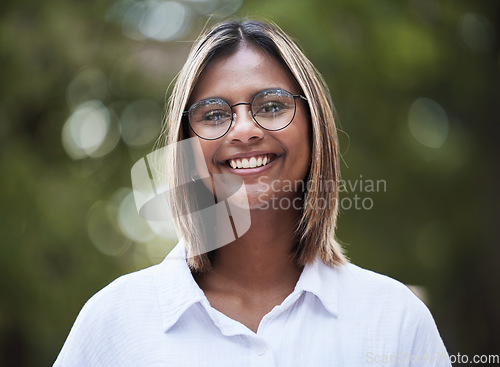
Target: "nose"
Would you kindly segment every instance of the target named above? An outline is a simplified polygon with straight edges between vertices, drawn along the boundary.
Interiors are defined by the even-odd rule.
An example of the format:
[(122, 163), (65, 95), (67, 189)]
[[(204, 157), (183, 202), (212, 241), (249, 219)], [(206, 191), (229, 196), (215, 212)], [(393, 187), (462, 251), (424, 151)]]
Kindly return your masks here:
[(239, 142), (244, 143), (248, 143), (252, 141), (256, 141), (262, 139), (264, 135), (263, 129), (256, 123), (252, 117), (251, 112), (250, 106), (246, 105), (241, 105), (233, 108), (233, 122), (231, 127), (227, 135), (227, 138), (230, 142), (235, 143)]

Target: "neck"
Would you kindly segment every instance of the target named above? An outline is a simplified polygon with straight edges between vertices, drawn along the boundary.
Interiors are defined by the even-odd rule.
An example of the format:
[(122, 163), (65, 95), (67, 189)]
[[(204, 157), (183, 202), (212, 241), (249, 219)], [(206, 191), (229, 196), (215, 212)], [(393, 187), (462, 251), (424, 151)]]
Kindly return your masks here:
[(226, 290), (230, 289), (241, 294), (263, 295), (278, 291), (291, 293), (301, 273), (301, 268), (297, 265), (292, 252), (297, 240), (294, 234), (297, 221), (300, 214), (296, 211), (290, 210), (286, 211), (266, 210), (251, 210), (251, 227), (244, 235), (232, 243), (217, 249), (213, 266), (214, 271), (210, 277), (215, 281), (211, 284), (218, 284)]

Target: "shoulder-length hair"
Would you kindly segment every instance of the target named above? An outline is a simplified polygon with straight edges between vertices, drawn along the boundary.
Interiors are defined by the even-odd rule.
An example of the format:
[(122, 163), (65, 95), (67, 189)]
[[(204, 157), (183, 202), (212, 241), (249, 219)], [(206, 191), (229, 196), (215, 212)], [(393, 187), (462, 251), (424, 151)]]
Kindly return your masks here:
[[(167, 106), (166, 120), (159, 141), (160, 145), (167, 144), (172, 145), (189, 137), (188, 124), (183, 115), (192, 92), (201, 74), (209, 63), (217, 57), (231, 55), (243, 44), (251, 45), (262, 50), (283, 64), (300, 87), (308, 102), (310, 121), (312, 128), (312, 141), (311, 164), (305, 187), (304, 203), (300, 219), (296, 227), (296, 235), (298, 242), (292, 252), (299, 266), (312, 262), (318, 254), (323, 262), (331, 266), (340, 265), (347, 261), (340, 245), (334, 240), (334, 234), (339, 204), (339, 168), (338, 143), (334, 115), (334, 109), (328, 88), (320, 74), (289, 36), (276, 25), (252, 20), (229, 20), (216, 25), (202, 34), (194, 44), (184, 66), (178, 75)], [(204, 272), (211, 269), (212, 254), (204, 250), (204, 231), (208, 229), (191, 217), (180, 213), (194, 213), (197, 204), (184, 185), (179, 189), (171, 190), (170, 200), (175, 224), (178, 232), (186, 241), (189, 267), (196, 272)], [(167, 162), (169, 175), (169, 187), (178, 188), (182, 176), (184, 181), (189, 173), (181, 154), (174, 148), (172, 158)]]

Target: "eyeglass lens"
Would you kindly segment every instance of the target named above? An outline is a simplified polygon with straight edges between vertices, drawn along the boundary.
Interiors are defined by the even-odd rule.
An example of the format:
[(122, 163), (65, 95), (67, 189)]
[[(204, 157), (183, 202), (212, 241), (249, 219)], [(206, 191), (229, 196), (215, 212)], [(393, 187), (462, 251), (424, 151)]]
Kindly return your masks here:
[[(261, 91), (255, 96), (251, 104), (251, 110), (253, 118), (262, 128), (273, 131), (282, 129), (288, 125), (293, 119), (295, 112), (295, 100), (293, 95), (286, 91), (276, 89)], [(189, 122), (194, 132), (201, 137), (207, 139), (216, 139), (224, 135), (230, 128), (233, 116), (231, 107), (225, 100), (218, 98), (209, 98), (197, 102), (189, 108)]]

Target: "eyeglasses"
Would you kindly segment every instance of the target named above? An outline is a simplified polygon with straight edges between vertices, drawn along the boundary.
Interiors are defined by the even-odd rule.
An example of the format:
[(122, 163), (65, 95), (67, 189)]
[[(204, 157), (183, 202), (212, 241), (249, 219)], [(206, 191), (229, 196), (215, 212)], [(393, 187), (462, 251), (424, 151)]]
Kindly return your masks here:
[(191, 128), (196, 135), (205, 140), (215, 140), (220, 138), (228, 132), (232, 125), (235, 115), (232, 108), (241, 105), (249, 105), (251, 115), (255, 123), (256, 123), (265, 130), (276, 131), (286, 128), (292, 121), (295, 115), (296, 109), (296, 99), (300, 98), (306, 101), (308, 100), (302, 95), (294, 95), (287, 91), (279, 89), (267, 89), (256, 94), (251, 102), (243, 102), (231, 105), (221, 98), (209, 98), (201, 100), (193, 104), (188, 110), (183, 112), (183, 116), (187, 116)]

